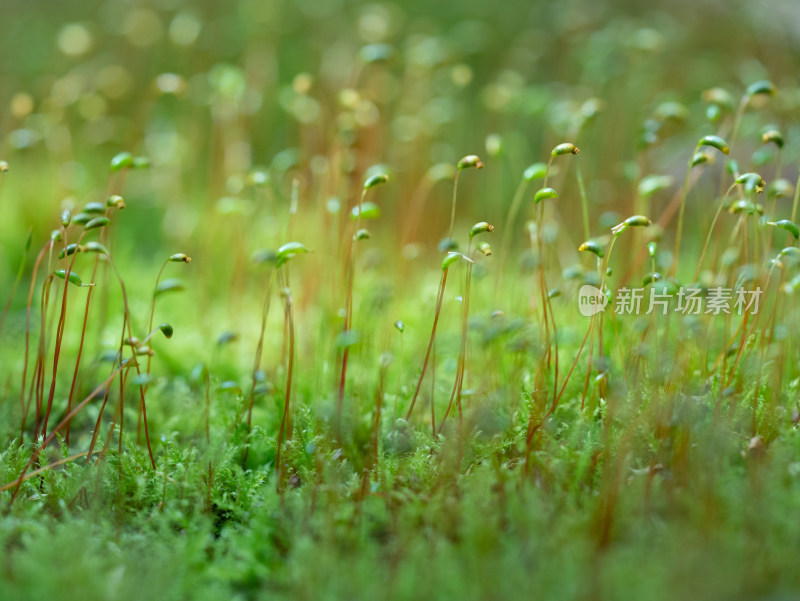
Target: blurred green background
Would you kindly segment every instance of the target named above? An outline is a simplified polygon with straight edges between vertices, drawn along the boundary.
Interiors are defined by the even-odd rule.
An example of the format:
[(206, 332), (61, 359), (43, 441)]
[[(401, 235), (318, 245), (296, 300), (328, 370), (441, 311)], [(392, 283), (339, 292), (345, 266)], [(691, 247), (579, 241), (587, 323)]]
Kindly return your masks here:
[[(582, 154), (556, 166), (564, 173), (579, 163), (586, 182), (592, 235), (599, 235), (638, 207), (637, 186), (645, 174), (671, 175), (670, 185), (647, 200), (646, 211), (656, 220), (679, 188), (698, 136), (730, 128), (731, 114), (711, 115), (702, 92), (721, 85), (736, 101), (752, 82), (769, 78), (780, 92), (754, 97), (743, 117), (734, 153), (743, 171), (759, 170), (770, 183), (782, 175), (794, 183), (800, 152), (800, 3), (795, 0), (528, 1), (356, 2), (347, 0), (137, 1), (0, 0), (0, 158), (10, 166), (0, 177), (0, 303), (8, 297), (22, 256), (28, 259), (0, 343), (0, 397), (15, 437), (22, 337), (32, 257), (59, 224), (59, 213), (121, 192), (128, 207), (113, 216), (111, 251), (127, 285), (136, 333), (143, 334), (156, 275), (165, 258), (176, 251), (193, 256), (191, 265), (169, 264), (164, 276), (184, 279), (187, 291), (159, 299), (155, 321), (175, 325), (174, 340), (154, 339), (156, 376), (148, 404), (154, 435), (172, 452), (169, 509), (160, 519), (161, 472), (142, 472), (144, 450), (126, 444), (133, 493), (128, 502), (122, 579), (109, 552), (118, 517), (99, 523), (107, 532), (86, 544), (84, 525), (30, 526), (83, 486), (77, 461), (73, 480), (47, 475), (69, 492), (24, 507), (34, 519), (0, 522), (9, 545), (17, 545), (17, 528), (30, 530), (28, 571), (17, 572), (18, 583), (50, 584), (37, 570), (81, 557), (87, 548), (113, 574), (87, 568), (86, 579), (111, 591), (123, 581), (127, 598), (141, 597), (142, 586), (254, 598), (259, 584), (279, 573), (312, 598), (337, 579), (341, 598), (379, 598), (395, 566), (381, 555), (386, 547), (397, 561), (399, 596), (413, 599), (439, 575), (456, 575), (437, 594), (449, 598), (511, 597), (517, 592), (607, 591), (638, 599), (717, 589), (733, 598), (750, 578), (752, 596), (769, 590), (777, 572), (795, 585), (789, 550), (796, 546), (797, 469), (797, 437), (785, 411), (786, 432), (769, 472), (746, 471), (762, 456), (750, 444), (749, 400), (717, 422), (690, 396), (685, 414), (653, 412), (651, 424), (624, 416), (622, 455), (602, 477), (592, 475), (599, 461), (601, 421), (583, 413), (574, 394), (560, 421), (545, 437), (542, 481), (509, 503), (513, 532), (497, 507), (522, 446), (536, 363), (528, 278), (508, 278), (497, 292), (490, 281), (476, 284), (473, 370), (483, 428), (498, 437), (477, 441), (475, 480), (464, 479), (471, 501), (453, 511), (447, 451), (436, 465), (420, 428), (395, 427), (396, 407), (410, 397), (427, 339), (442, 259), (435, 246), (448, 230), (452, 184), (433, 182), (430, 167), (479, 153), (487, 169), (465, 173), (459, 192), (458, 230), (461, 240), (475, 220), (503, 224), (523, 170), (566, 140), (578, 143)], [(225, 450), (213, 503), (205, 500), (206, 455), (190, 456), (203, 443), (203, 395), (188, 374), (200, 360), (209, 365), (214, 385), (227, 380), (248, 386), (268, 270), (249, 260), (256, 249), (277, 247), (292, 238), (314, 251), (291, 264), (298, 336), (294, 457), (332, 486), (308, 533), (281, 513), (284, 498), (266, 497), (283, 399), (285, 343), (281, 303), (274, 298), (264, 363), (272, 388), (255, 410), (256, 437), (249, 465), (234, 454), (241, 398), (215, 389), (212, 440)], [(363, 338), (352, 365), (347, 400), (355, 422), (349, 468), (323, 436), (335, 402), (348, 209), (357, 201), (365, 175), (376, 164), (392, 178), (369, 195), (383, 210), (359, 259), (356, 324)], [(378, 358), (389, 347), (395, 356), (385, 417), (386, 505), (402, 517), (390, 525), (378, 493), (372, 517), (352, 527), (355, 469), (368, 447)], [(702, 170), (687, 211), (684, 247), (693, 258), (702, 243), (724, 174), (722, 160)], [(576, 179), (559, 179), (557, 268), (580, 262), (576, 248), (584, 238)], [(120, 297), (107, 273), (110, 317), (90, 332), (80, 390), (87, 395), (96, 384), (100, 351), (118, 348)], [(458, 282), (451, 285), (438, 341), (440, 404), (446, 405), (459, 346)], [(618, 509), (624, 540), (605, 565), (590, 548), (592, 521), (616, 501), (616, 485), (627, 492)], [(497, 249), (508, 235), (514, 258), (533, 280), (525, 236), (529, 202), (510, 231), (492, 235)], [(67, 386), (83, 306), (71, 300), (62, 384)], [(109, 176), (109, 159), (124, 150), (148, 157), (152, 167)], [(692, 452), (691, 485), (652, 477), (674, 452), (677, 473)], [(564, 321), (565, 356), (580, 343), (587, 322)], [(686, 371), (675, 376), (691, 395), (705, 390), (707, 373)], [(781, 154), (761, 140), (762, 128), (773, 122), (788, 141)], [(84, 449), (98, 410), (90, 405), (75, 427)], [(108, 463), (108, 488), (98, 503), (117, 504), (116, 465)], [(313, 484), (290, 498), (286, 515), (300, 517)], [(625, 235), (614, 258), (627, 268), (635, 238)], [(793, 409), (797, 391), (788, 376), (776, 390)], [(461, 510), (465, 517), (463, 546), (450, 539)], [(673, 223), (658, 254), (669, 268)], [(491, 321), (499, 307), (509, 313), (507, 331)], [(728, 338), (706, 341), (712, 361)], [(240, 335), (239, 344), (216, 343), (226, 330)], [(667, 365), (656, 345), (649, 356), (655, 368)], [(289, 215), (295, 184), (299, 208), (291, 229)], [(357, 546), (362, 527), (375, 556)], [(405, 341), (391, 326), (397, 318), (406, 321)], [(476, 264), (475, 282), (497, 267)], [(79, 256), (76, 267), (85, 277), (90, 261)], [(178, 583), (176, 563), (190, 574)], [(565, 293), (559, 318), (574, 298)], [(363, 576), (368, 588), (349, 590)], [(595, 257), (582, 256), (591, 273)], [(135, 401), (125, 407), (135, 422)]]
[[(384, 216), (374, 227), (393, 261), (407, 239), (409, 206), (429, 166), (476, 152), (488, 159), (487, 173), (462, 191), (463, 214), (502, 223), (523, 169), (591, 120), (580, 141), (594, 224), (609, 211), (628, 210), (639, 177), (652, 172), (682, 177), (683, 154), (699, 131), (716, 131), (707, 120), (701, 91), (723, 85), (736, 99), (747, 84), (768, 77), (781, 91), (756, 118), (745, 114), (742, 145), (751, 147), (754, 165), (775, 159), (761, 147), (758, 132), (765, 119), (775, 121), (790, 142), (782, 155), (784, 166), (797, 160), (800, 125), (790, 119), (800, 106), (800, 7), (792, 1), (539, 2), (511, 1), (500, 4), (485, 1), (376, 3), (335, 0), (203, 2), (140, 1), (33, 2), (1, 0), (0, 43), (0, 159), (10, 163), (10, 172), (0, 180), (0, 290), (10, 290), (29, 227), (37, 249), (55, 227), (61, 207), (76, 208), (109, 195), (108, 160), (123, 149), (150, 157), (152, 168), (123, 181), (128, 208), (122, 217), (114, 249), (126, 277), (134, 279), (132, 296), (145, 307), (149, 286), (164, 255), (180, 250), (198, 259), (203, 271), (187, 270), (195, 304), (208, 303), (195, 312), (179, 311), (180, 301), (166, 300), (166, 316), (207, 340), (226, 328), (247, 329), (241, 308), (242, 290), (253, 284), (241, 269), (254, 249), (281, 244), (293, 179), (301, 181), (299, 220), (317, 238), (334, 225), (324, 215), (352, 200), (341, 178), (357, 181), (372, 164), (382, 163), (391, 171), (394, 184), (381, 193)], [(423, 219), (414, 229), (422, 252), (433, 249), (445, 230), (450, 190), (436, 187)], [(678, 115), (645, 144), (645, 135), (674, 101), (680, 103)], [(17, 294), (9, 320), (12, 333), (23, 317), (25, 294)], [(522, 245), (524, 214), (512, 235)], [(572, 177), (561, 193), (576, 196)], [(566, 232), (574, 249), (582, 234)]]
[[(0, 149), (17, 176), (5, 184), (3, 280), (12, 269), (15, 232), (31, 223), (44, 230), (53, 222), (51, 208), (71, 196), (82, 200), (104, 190), (107, 158), (126, 148), (150, 155), (155, 168), (149, 187), (141, 182), (131, 191), (156, 219), (141, 229), (154, 237), (189, 237), (198, 218), (193, 209), (224, 194), (227, 177), (270, 163), (281, 150), (302, 145), (305, 162), (329, 149), (338, 93), (351, 85), (365, 44), (389, 43), (395, 53), (388, 68), (368, 78), (370, 103), (358, 112), (363, 123), (374, 125), (379, 158), (412, 180), (429, 163), (455, 160), (471, 149), (481, 150), (487, 133), (502, 134), (513, 169), (522, 168), (568, 132), (570, 121), (585, 99), (599, 97), (607, 107), (593, 134), (592, 175), (614, 180), (616, 165), (635, 156), (638, 131), (657, 105), (667, 99), (686, 103), (691, 119), (702, 119), (700, 91), (722, 85), (734, 94), (756, 79), (772, 79), (781, 91), (780, 109), (792, 112), (800, 102), (797, 55), (800, 48), (800, 7), (792, 1), (541, 2), (487, 1), (375, 3), (334, 0), (203, 2), (162, 1), (38, 2), (3, 0), (0, 24)], [(294, 93), (291, 84), (300, 72), (312, 75), (308, 95)], [(191, 216), (164, 229), (164, 216), (177, 205)], [(375, 160), (364, 147), (361, 159)], [(310, 145), (298, 137), (305, 128)]]

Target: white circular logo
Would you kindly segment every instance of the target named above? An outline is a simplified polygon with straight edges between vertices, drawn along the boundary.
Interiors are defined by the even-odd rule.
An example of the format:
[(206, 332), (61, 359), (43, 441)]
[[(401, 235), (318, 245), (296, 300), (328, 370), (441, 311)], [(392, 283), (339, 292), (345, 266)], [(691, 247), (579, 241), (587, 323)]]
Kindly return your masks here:
[(578, 297), (579, 311), (584, 316), (589, 317), (605, 310), (605, 308), (609, 301), (607, 296), (601, 292), (601, 290), (591, 285), (585, 285), (580, 288)]

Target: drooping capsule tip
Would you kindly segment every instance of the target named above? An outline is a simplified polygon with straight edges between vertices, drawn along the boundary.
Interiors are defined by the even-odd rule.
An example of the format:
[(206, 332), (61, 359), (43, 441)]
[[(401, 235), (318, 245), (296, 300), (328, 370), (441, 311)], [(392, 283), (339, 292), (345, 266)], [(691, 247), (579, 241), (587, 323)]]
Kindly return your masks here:
[(730, 151), (728, 143), (722, 138), (716, 135), (708, 135), (701, 138), (698, 142), (697, 147), (705, 146), (709, 146), (717, 149), (725, 155), (729, 155)]
[(476, 155), (467, 155), (459, 161), (457, 166), (458, 170), (462, 170), (468, 168), (472, 168), (481, 169), (485, 166), (481, 159)]
[(387, 183), (389, 180), (389, 176), (384, 173), (378, 173), (380, 174), (373, 175), (366, 180), (364, 184), (364, 191), (374, 187)]
[(580, 150), (578, 147), (571, 143), (562, 143), (553, 148), (551, 152), (551, 157), (555, 157), (568, 154), (576, 155), (579, 154)]
[(134, 167), (134, 156), (129, 152), (125, 151), (117, 154), (110, 160), (110, 171), (115, 172), (124, 169)]
[(482, 233), (490, 232), (494, 232), (494, 226), (486, 222), (478, 222), (471, 228), (469, 233), (469, 237), (472, 238)]
[(778, 92), (776, 87), (770, 80), (762, 80), (752, 83), (746, 90), (746, 96), (751, 97), (757, 95), (774, 95)]
[(596, 255), (599, 258), (603, 258), (604, 252), (600, 244), (593, 240), (588, 240), (581, 244), (578, 248), (579, 252), (589, 252)]

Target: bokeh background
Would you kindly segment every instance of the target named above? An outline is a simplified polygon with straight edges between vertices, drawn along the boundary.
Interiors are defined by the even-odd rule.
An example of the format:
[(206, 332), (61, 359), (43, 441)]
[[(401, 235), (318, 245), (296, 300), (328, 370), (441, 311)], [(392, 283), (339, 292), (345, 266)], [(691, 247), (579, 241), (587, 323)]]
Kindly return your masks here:
[[(561, 197), (547, 204), (543, 232), (558, 324), (562, 366), (555, 390), (593, 323), (576, 313), (577, 281), (601, 272), (595, 256), (576, 250), (585, 237), (576, 172), (585, 180), (590, 235), (599, 237), (627, 216), (644, 211), (656, 221), (679, 197), (686, 167), (700, 135), (730, 133), (735, 105), (752, 82), (771, 80), (778, 92), (750, 97), (732, 151), (742, 173), (756, 171), (791, 191), (800, 161), (800, 6), (799, 0), (410, 0), (387, 2), (340, 0), (0, 0), (0, 157), (10, 168), (0, 175), (0, 304), (9, 298), (19, 267), (21, 278), (0, 336), (0, 486), (19, 477), (33, 438), (20, 445), (26, 305), (35, 253), (46, 244), (62, 213), (120, 192), (128, 205), (102, 233), (127, 288), (133, 332), (144, 339), (157, 272), (171, 253), (186, 252), (193, 262), (167, 264), (163, 277), (182, 279), (185, 291), (158, 297), (154, 323), (172, 323), (174, 338), (156, 337), (146, 405), (158, 469), (152, 470), (136, 424), (140, 380), (131, 375), (121, 400), (115, 383), (102, 424), (94, 401), (72, 421), (72, 445), (48, 447), (51, 457), (87, 448), (95, 430), (112, 445), (103, 462), (71, 461), (26, 484), (14, 508), (0, 516), (0, 598), (385, 599), (796, 599), (800, 496), (797, 425), (797, 315), (789, 301), (760, 330), (760, 346), (730, 344), (729, 320), (632, 320), (612, 339), (606, 319), (608, 356), (590, 348), (552, 419), (540, 316), (537, 260), (526, 225), (533, 213), (533, 183), (509, 229), (505, 219), (525, 169), (563, 141), (575, 142), (582, 152), (556, 160), (550, 181)], [(80, 371), (75, 366), (87, 290), (71, 287), (53, 415), (64, 416), (72, 368), (81, 400), (104, 380), (119, 348), (123, 301), (106, 259), (99, 271)], [(454, 164), (470, 153), (480, 155), (487, 167), (461, 172), (456, 231), (464, 248), (469, 226), (482, 219), (495, 224), (494, 256), (475, 261), (469, 314), (463, 310), (464, 270), (453, 268), (436, 340), (436, 358), (414, 414), (404, 421), (425, 354), (442, 269), (438, 242), (448, 233)], [(693, 172), (678, 277), (687, 283), (722, 192), (731, 179), (720, 152)], [(288, 352), (288, 315), (276, 285), (262, 360), (252, 367), (270, 268), (252, 262), (253, 253), (299, 239), (312, 252), (292, 260), (290, 276), (297, 349)], [(353, 331), (343, 332), (347, 258), (354, 222), (347, 218), (369, 172), (388, 172), (390, 181), (368, 192), (383, 214), (368, 225), (373, 238), (358, 245)], [(634, 261), (658, 228), (631, 228), (614, 248), (612, 289), (651, 270), (671, 273), (674, 216), (648, 265)], [(706, 267), (732, 248), (731, 279), (750, 267), (736, 216), (724, 213)], [(464, 436), (453, 411), (442, 438), (430, 435), (452, 397), (460, 363), (466, 370)], [(285, 496), (274, 476), (287, 388), (294, 436), (285, 446), (285, 464), (294, 466)], [(109, 161), (123, 150), (149, 159), (150, 168), (109, 173)], [(627, 394), (624, 341), (643, 385)], [(790, 216), (791, 202), (767, 192), (762, 201), (781, 218)], [(57, 302), (51, 299), (47, 351), (39, 365), (51, 366)], [(126, 430), (118, 448), (110, 424), (123, 399)], [(762, 368), (771, 374), (760, 425), (756, 415)], [(346, 395), (337, 396), (344, 347), (351, 348)], [(730, 107), (711, 105), (703, 93), (716, 86), (728, 91)], [(33, 299), (31, 364), (40, 331), (38, 293)], [(74, 267), (87, 281), (95, 255), (78, 254)], [(760, 138), (767, 124), (783, 132), (783, 149)], [(252, 433), (242, 419), (251, 389), (255, 403)], [(331, 434), (338, 400), (344, 408), (342, 437)], [(369, 465), (381, 445), (381, 460), (372, 482)], [(290, 356), (296, 358), (293, 389), (287, 375)], [(661, 182), (645, 196), (642, 181)], [(794, 292), (800, 280), (787, 259)]]
[[(76, 207), (109, 194), (108, 159), (123, 150), (150, 157), (152, 168), (127, 178), (123, 189), (128, 205), (114, 248), (127, 277), (151, 281), (160, 258), (179, 249), (200, 259), (205, 276), (192, 283), (199, 299), (227, 298), (218, 317), (179, 324), (214, 335), (227, 327), (241, 330), (239, 293), (250, 284), (242, 266), (254, 250), (280, 243), (294, 179), (300, 180), (300, 218), (320, 236), (333, 222), (319, 217), (353, 201), (346, 180), (359, 181), (370, 166), (381, 163), (392, 173), (393, 185), (381, 192), (384, 217), (374, 228), (385, 242), (399, 249), (409, 241), (409, 207), (429, 166), (480, 153), (490, 167), (461, 193), (464, 214), (495, 222), (503, 220), (523, 169), (592, 120), (579, 139), (594, 224), (608, 226), (599, 217), (630, 206), (638, 179), (648, 173), (666, 173), (681, 182), (685, 151), (701, 132), (712, 133), (701, 91), (721, 85), (736, 99), (753, 80), (771, 79), (781, 91), (775, 99), (755, 99), (759, 115), (745, 114), (740, 156), (751, 157), (754, 167), (774, 161), (774, 150), (763, 148), (757, 134), (765, 120), (775, 122), (788, 138), (782, 164), (791, 166), (798, 156), (798, 122), (791, 119), (800, 106), (800, 5), (789, 0), (628, 2), (562, 1), (355, 2), (347, 0), (134, 1), (39, 2), (3, 0), (0, 29), (0, 159), (10, 163), (10, 173), (0, 181), (0, 287), (9, 291), (30, 227), (35, 241), (46, 240), (63, 207)], [(414, 226), (411, 254), (435, 249), (449, 215), (449, 188), (435, 186), (423, 219)], [(21, 317), (25, 295), (18, 295), (10, 321)], [(522, 245), (525, 218), (509, 235)], [(667, 196), (654, 199), (653, 214), (663, 209)], [(570, 177), (561, 193), (576, 196)], [(567, 232), (569, 246), (581, 242)]]

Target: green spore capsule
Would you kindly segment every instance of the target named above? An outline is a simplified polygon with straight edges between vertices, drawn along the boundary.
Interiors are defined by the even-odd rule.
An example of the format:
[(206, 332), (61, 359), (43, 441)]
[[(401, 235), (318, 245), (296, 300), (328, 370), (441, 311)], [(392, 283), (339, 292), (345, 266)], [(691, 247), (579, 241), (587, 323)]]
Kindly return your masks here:
[(745, 92), (748, 97), (751, 97), (757, 95), (767, 95), (774, 96), (777, 92), (777, 88), (770, 80), (761, 80), (749, 85)]
[(386, 183), (390, 180), (387, 174), (380, 173), (380, 174), (373, 175), (366, 180), (364, 184), (364, 190), (366, 190)]
[(728, 144), (724, 139), (719, 136), (713, 135), (708, 135), (701, 138), (698, 142), (697, 147), (707, 146), (712, 147), (717, 149), (724, 154), (727, 155), (731, 152), (730, 151)]
[(460, 160), (457, 165), (458, 170), (470, 168), (482, 169), (484, 166), (484, 164), (480, 158), (476, 155), (467, 155)]
[(542, 188), (535, 193), (534, 198), (534, 203), (537, 204), (545, 199), (558, 198), (558, 194), (556, 190), (548, 187), (549, 188)]
[(130, 168), (134, 166), (134, 160), (133, 155), (129, 152), (125, 151), (118, 154), (113, 157), (110, 162), (110, 171), (115, 172)]
[(470, 228), (469, 235), (470, 239), (482, 233), (493, 232), (495, 227), (487, 222), (478, 222)]
[(111, 224), (111, 220), (106, 217), (96, 217), (87, 222), (84, 227), (85, 230), (90, 230), (105, 227)]
[(551, 157), (555, 157), (564, 155), (569, 154), (575, 155), (579, 154), (580, 150), (578, 147), (571, 143), (562, 143), (553, 148), (551, 152)]
[(604, 258), (604, 252), (600, 244), (592, 239), (581, 244), (578, 248), (579, 252), (588, 252), (593, 254), (600, 258)]
[(773, 226), (778, 227), (788, 232), (796, 239), (800, 238), (800, 229), (797, 224), (796, 224), (790, 220), (784, 219), (774, 222), (767, 222), (767, 224)]

